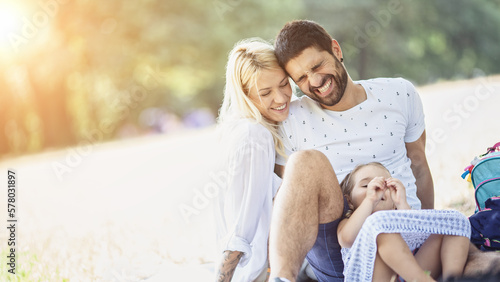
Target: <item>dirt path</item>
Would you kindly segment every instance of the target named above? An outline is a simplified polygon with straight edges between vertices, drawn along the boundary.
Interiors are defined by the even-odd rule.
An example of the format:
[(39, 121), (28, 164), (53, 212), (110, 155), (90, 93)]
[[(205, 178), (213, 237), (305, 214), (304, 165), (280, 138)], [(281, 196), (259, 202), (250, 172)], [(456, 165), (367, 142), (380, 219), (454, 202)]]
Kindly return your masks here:
[[(0, 162), (0, 181), (4, 184), (7, 167), (16, 168), (19, 178), (18, 199), (19, 219), (18, 240), (20, 248), (19, 269), (24, 269), (36, 277), (52, 280), (67, 278), (74, 280), (136, 281), (153, 277), (153, 281), (205, 281), (211, 281), (211, 263), (213, 252), (213, 229), (205, 186), (214, 181), (211, 177), (216, 142), (213, 130), (209, 129), (172, 136), (153, 136), (80, 148)], [(436, 188), (436, 204), (438, 208), (455, 207), (466, 213), (470, 212), (473, 203), (467, 183), (460, 178), (461, 172), (474, 155), (482, 154), (486, 147), (500, 140), (500, 110), (500, 76), (460, 82), (444, 83), (419, 88), (426, 113), (428, 148), (428, 156)], [(1, 249), (5, 251), (7, 234), (4, 227), (0, 233)], [(6, 199), (2, 194), (0, 210), (6, 210)], [(0, 221), (6, 223), (6, 215), (3, 211), (0, 215)], [(181, 208), (193, 212), (188, 216), (180, 212)]]

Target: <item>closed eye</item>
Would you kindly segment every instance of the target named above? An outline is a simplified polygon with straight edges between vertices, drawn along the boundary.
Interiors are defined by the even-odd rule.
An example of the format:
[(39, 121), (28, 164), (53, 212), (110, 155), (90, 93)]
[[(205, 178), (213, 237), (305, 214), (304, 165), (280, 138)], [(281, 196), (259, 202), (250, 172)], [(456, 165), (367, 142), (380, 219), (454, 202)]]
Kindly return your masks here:
[(315, 71), (320, 68), (323, 64), (324, 61), (322, 61), (320, 62), (314, 66), (313, 66), (311, 70), (314, 72)]
[(303, 83), (306, 76), (304, 75), (303, 75), (296, 80), (294, 81), (298, 84), (299, 84)]

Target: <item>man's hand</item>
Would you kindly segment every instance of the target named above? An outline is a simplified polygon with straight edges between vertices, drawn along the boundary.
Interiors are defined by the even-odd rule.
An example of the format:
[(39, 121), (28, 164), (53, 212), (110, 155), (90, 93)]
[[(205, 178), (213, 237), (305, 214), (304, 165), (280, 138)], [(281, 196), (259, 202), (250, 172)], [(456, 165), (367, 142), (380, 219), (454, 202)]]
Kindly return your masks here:
[(398, 210), (407, 209), (411, 209), (411, 208), (407, 202), (406, 197), (406, 190), (404, 186), (400, 180), (395, 178), (390, 178), (386, 179), (386, 181), (387, 188), (391, 190), (390, 191), (391, 198), (395, 205)]

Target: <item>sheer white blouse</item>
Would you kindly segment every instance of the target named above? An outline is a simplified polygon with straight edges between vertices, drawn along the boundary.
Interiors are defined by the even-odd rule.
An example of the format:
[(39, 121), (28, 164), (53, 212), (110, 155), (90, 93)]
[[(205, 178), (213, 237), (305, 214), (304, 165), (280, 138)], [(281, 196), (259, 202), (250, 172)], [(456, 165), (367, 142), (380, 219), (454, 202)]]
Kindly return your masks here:
[(222, 157), (224, 163), (222, 171), (227, 178), (217, 200), (215, 213), (218, 248), (221, 255), (225, 250), (238, 251), (244, 253), (234, 273), (233, 281), (253, 281), (267, 268), (268, 240), (273, 202), (274, 197), (282, 180), (274, 173), (275, 157), (275, 150), (272, 135), (267, 129), (260, 124), (247, 119), (242, 119), (225, 127), (222, 131), (222, 143), (224, 153)]

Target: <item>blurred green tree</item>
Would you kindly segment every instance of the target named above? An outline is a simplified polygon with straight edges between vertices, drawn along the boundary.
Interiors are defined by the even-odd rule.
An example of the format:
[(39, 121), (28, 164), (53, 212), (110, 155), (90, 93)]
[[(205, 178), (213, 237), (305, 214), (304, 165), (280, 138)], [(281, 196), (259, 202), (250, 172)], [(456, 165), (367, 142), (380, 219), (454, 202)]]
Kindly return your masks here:
[[(30, 1), (18, 1), (26, 7), (20, 26), (13, 32), (22, 39), (0, 53), (0, 88), (0, 156), (14, 155), (77, 144), (81, 141), (99, 142), (115, 138), (125, 125), (140, 127), (139, 118), (144, 109), (156, 107), (181, 117), (196, 108), (209, 108), (215, 116), (222, 100), (225, 66), (228, 52), (238, 40), (257, 36), (271, 41), (286, 22), (295, 19), (312, 19), (323, 25), (340, 43), (343, 49), (346, 65), (354, 80), (383, 76), (403, 76), (421, 85), (444, 79), (470, 78), (478, 73), (494, 74), (500, 72), (498, 50), (500, 18), (500, 0), (457, 1), (363, 0), (356, 1), (306, 0), (277, 1), (213, 0), (172, 1), (148, 0), (137, 2), (113, 0), (102, 2), (84, 0), (66, 1), (49, 0), (35, 5)], [(21, 37), (29, 31), (29, 37)]]

